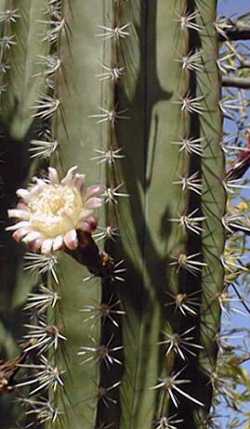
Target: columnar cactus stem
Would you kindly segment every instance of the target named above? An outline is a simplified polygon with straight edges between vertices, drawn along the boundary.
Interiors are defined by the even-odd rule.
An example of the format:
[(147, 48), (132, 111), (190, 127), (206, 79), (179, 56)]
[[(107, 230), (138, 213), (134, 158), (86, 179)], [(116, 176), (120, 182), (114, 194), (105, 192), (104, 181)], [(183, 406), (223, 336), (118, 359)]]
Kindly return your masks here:
[[(224, 236), (220, 219), (224, 214), (223, 157), (219, 144), (221, 131), (221, 117), (218, 106), (219, 93), (217, 85), (208, 97), (211, 80), (218, 79), (216, 67), (216, 42), (213, 26), (215, 15), (215, 4), (209, 4), (206, 13), (196, 4), (190, 5), (183, 1), (169, 6), (167, 11), (163, 2), (147, 4), (145, 9), (140, 2), (123, 6), (123, 20), (133, 16), (131, 24), (137, 29), (137, 39), (127, 38), (120, 47), (122, 57), (125, 62), (127, 71), (117, 92), (120, 108), (128, 106), (131, 119), (128, 126), (121, 122), (117, 123), (118, 145), (124, 149), (125, 159), (119, 162), (119, 176), (126, 186), (126, 192), (130, 195), (129, 200), (120, 200), (117, 219), (120, 229), (122, 248), (117, 254), (125, 259), (128, 269), (125, 277), (128, 285), (133, 285), (133, 291), (120, 289), (127, 316), (123, 324), (125, 371), (121, 388), (121, 428), (148, 427), (154, 422), (159, 422), (173, 412), (169, 399), (176, 407), (177, 403), (173, 396), (175, 385), (166, 391), (167, 381), (159, 383), (158, 408), (154, 409), (155, 391), (148, 389), (157, 384), (158, 376), (164, 381), (164, 374), (175, 378), (183, 367), (183, 380), (188, 379), (190, 383), (181, 395), (190, 399), (179, 402), (178, 415), (185, 425), (194, 427), (200, 424), (194, 414), (204, 415), (199, 402), (210, 403), (210, 386), (206, 377), (200, 373), (201, 386), (194, 382), (197, 377), (197, 358), (190, 359), (184, 368), (179, 355), (171, 353), (164, 364), (164, 356), (157, 367), (159, 349), (157, 344), (161, 329), (175, 333), (184, 331), (182, 326), (196, 326), (194, 336), (204, 349), (201, 353), (202, 372), (206, 361), (211, 362), (216, 358), (216, 342), (213, 334), (207, 349), (209, 334), (218, 330), (219, 311), (215, 304), (212, 314), (203, 311), (202, 295), (207, 303), (206, 290), (223, 288), (223, 269), (220, 263), (220, 254), (223, 248)], [(166, 310), (167, 298), (166, 292), (174, 294), (177, 300), (180, 295), (187, 296), (186, 308), (190, 309), (188, 299), (193, 295), (200, 306), (195, 308), (203, 323), (200, 328), (192, 312), (187, 311), (184, 316)], [(196, 253), (198, 268), (202, 267), (206, 281), (201, 282), (201, 275), (188, 270), (183, 266), (173, 270), (167, 262), (173, 257), (180, 261), (180, 254), (187, 258)], [(202, 195), (190, 185), (177, 189), (173, 185), (180, 176), (184, 184), (194, 173), (202, 182)], [(190, 52), (198, 52), (202, 59), (195, 68), (180, 67)], [(171, 143), (179, 142), (181, 146), (186, 140), (200, 145), (199, 150), (190, 143), (188, 152), (180, 152), (178, 146), (173, 147)], [(162, 54), (155, 65), (155, 42), (159, 43), (156, 50)], [(218, 280), (215, 285), (210, 267), (212, 263)], [(144, 136), (139, 132), (140, 122), (144, 123)], [(164, 27), (164, 37), (161, 43), (160, 33)], [(167, 160), (172, 160), (168, 167), (164, 166)], [(147, 376), (146, 384), (143, 376), (146, 372)], [(145, 267), (140, 274), (140, 265)], [(216, 164), (216, 177), (213, 172)], [(155, 28), (158, 32), (154, 38)], [(143, 114), (141, 107), (145, 106)]]
[(44, 79), (41, 74), (33, 80), (33, 76), (41, 71), (41, 67), (38, 63), (38, 55), (47, 55), (47, 46), (43, 43), (41, 35), (43, 30), (40, 20), (44, 19), (44, 12), (47, 6), (47, 0), (35, 0), (31, 5), (29, 1), (25, 0), (21, 4), (18, 2), (7, 2), (2, 11), (3, 21), (8, 35), (15, 36), (12, 40), (12, 47), (2, 63), (7, 63), (7, 72), (4, 80), (9, 90), (3, 94), (3, 101), (5, 105), (2, 119), (9, 125), (13, 136), (18, 139), (22, 139), (28, 131), (32, 123), (31, 109), (40, 92), (44, 90)]
[[(201, 428), (209, 413), (213, 386), (211, 375), (216, 362), (221, 306), (218, 298), (224, 290), (224, 274), (225, 262), (222, 257), (225, 234), (225, 189), (236, 185), (225, 178), (223, 152), (220, 144), (222, 127), (217, 59), (217, 43), (214, 24), (216, 0), (177, 0), (166, 5), (166, 0), (75, 0), (73, 6), (69, 0), (49, 0), (41, 5), (35, 0), (29, 10), (36, 18), (31, 27), (31, 34), (37, 31), (38, 20), (43, 35), (26, 54), (28, 59), (39, 51), (36, 68), (33, 61), (27, 59), (25, 75), (35, 84), (26, 81), (25, 91), (29, 92), (29, 101), (21, 106), (12, 122), (12, 133), (20, 138), (33, 122), (42, 128), (31, 141), (30, 156), (40, 161), (35, 166), (50, 167), (48, 178), (36, 179), (36, 187), (42, 186), (41, 199), (29, 209), (44, 236), (33, 229), (27, 231), (27, 219), (17, 227), (14, 236), (29, 243), (32, 251), (25, 258), (40, 274), (44, 284), (30, 295), (26, 307), (33, 315), (34, 322), (29, 323), (26, 339), (37, 338), (26, 350), (42, 352), (39, 363), (24, 364), (24, 368), (38, 371), (38, 387), (31, 382), (31, 393), (36, 394), (46, 387), (48, 403), (41, 397), (26, 400), (29, 416), (35, 416), (49, 428), (120, 429), (138, 429)], [(86, 210), (98, 206), (98, 196), (93, 197), (92, 206), (81, 200), (78, 191), (83, 188), (82, 176), (74, 176), (74, 168), (69, 171), (63, 190), (71, 195), (62, 211), (61, 185), (56, 170), (61, 173), (77, 164), (90, 183), (101, 182), (104, 186), (101, 196), (106, 206), (96, 233), (92, 234), (96, 222)], [(64, 230), (57, 231), (58, 225), (48, 220), (45, 229), (44, 222), (54, 209)], [(28, 216), (24, 206), (9, 212), (11, 216)], [(87, 225), (78, 224), (78, 208), (86, 214)], [(27, 190), (21, 189), (19, 197), (28, 199)], [(13, 97), (10, 91), (8, 110), (13, 106)], [(46, 236), (47, 230), (56, 232), (54, 237)], [(18, 77), (18, 98), (22, 99)], [(47, 382), (41, 387), (45, 372)], [(34, 96), (39, 88), (39, 98)]]
[[(105, 133), (107, 121), (104, 126), (95, 124), (95, 119), (89, 117), (98, 112), (98, 107), (109, 109), (109, 105), (104, 104), (104, 93), (99, 85), (97, 76), (100, 62), (106, 63), (106, 54), (102, 43), (96, 35), (100, 31), (97, 26), (103, 24), (103, 13), (109, 13), (104, 7), (100, 7), (99, 1), (95, 1), (90, 5), (77, 0), (73, 9), (68, 2), (64, 2), (64, 13), (67, 31), (62, 36), (60, 44), (60, 59), (62, 64), (61, 71), (57, 76), (57, 95), (61, 102), (63, 115), (54, 124), (54, 137), (59, 143), (59, 165), (65, 169), (75, 164), (86, 174), (89, 183), (104, 182), (103, 173), (100, 177), (100, 166), (96, 160), (92, 160), (99, 151), (107, 147), (106, 141), (110, 139)], [(116, 310), (115, 306), (108, 314), (108, 305), (101, 307), (101, 282), (98, 278), (91, 275), (91, 281), (83, 281), (90, 276), (85, 268), (68, 256), (63, 256), (60, 262), (60, 269), (62, 281), (61, 301), (67, 303), (63, 308), (62, 312), (66, 335), (69, 331), (71, 339), (65, 345), (65, 354), (68, 370), (65, 376), (65, 391), (68, 399), (61, 395), (60, 401), (65, 413), (63, 424), (65, 428), (82, 425), (90, 429), (94, 428), (97, 412), (97, 401), (110, 404), (109, 397), (117, 387), (109, 385), (102, 386), (110, 389), (108, 393), (99, 386), (99, 370), (100, 360), (96, 359), (96, 365), (90, 362), (85, 362), (79, 354), (84, 347), (94, 348), (91, 338), (95, 340), (95, 344), (103, 344), (99, 341), (101, 318), (106, 316), (114, 318)], [(79, 35), (82, 30), (83, 22), (88, 28), (85, 38), (84, 43)], [(94, 324), (92, 317), (86, 317), (85, 308), (92, 309), (95, 315)], [(54, 165), (58, 167), (58, 162), (55, 157)], [(98, 222), (103, 225), (101, 217)], [(72, 309), (75, 309), (73, 318)], [(96, 121), (102, 118), (98, 117)]]

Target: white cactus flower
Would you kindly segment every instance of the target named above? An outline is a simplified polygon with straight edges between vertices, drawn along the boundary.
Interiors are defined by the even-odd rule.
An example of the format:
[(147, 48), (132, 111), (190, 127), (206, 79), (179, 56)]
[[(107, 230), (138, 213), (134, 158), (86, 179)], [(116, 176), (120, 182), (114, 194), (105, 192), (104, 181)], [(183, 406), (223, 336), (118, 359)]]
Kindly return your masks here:
[(17, 241), (23, 241), (35, 252), (39, 251), (43, 254), (47, 254), (60, 249), (65, 246), (72, 251), (78, 247), (77, 229), (89, 233), (96, 229), (97, 223), (96, 219), (93, 215), (93, 210), (101, 206), (102, 202), (100, 196), (103, 192), (103, 187), (99, 185), (95, 185), (87, 188), (85, 185), (85, 176), (80, 174), (75, 173), (77, 167), (73, 167), (69, 169), (65, 177), (60, 182), (56, 168), (49, 167), (49, 174), (47, 179), (34, 178), (35, 183), (28, 189), (18, 189), (17, 194), (21, 200), (15, 209), (8, 210), (8, 217), (18, 219), (19, 222), (7, 228), (7, 230), (13, 231), (13, 238)]

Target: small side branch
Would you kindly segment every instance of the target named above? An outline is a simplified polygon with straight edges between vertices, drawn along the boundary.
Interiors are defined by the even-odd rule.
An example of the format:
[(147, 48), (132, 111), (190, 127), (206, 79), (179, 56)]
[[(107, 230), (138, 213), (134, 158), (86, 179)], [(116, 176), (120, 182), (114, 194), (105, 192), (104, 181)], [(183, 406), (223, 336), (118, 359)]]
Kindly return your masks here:
[(230, 26), (227, 26), (230, 28), (223, 28), (219, 33), (219, 38), (221, 41), (232, 40), (230, 41), (245, 40), (250, 40), (250, 26), (245, 25), (241, 24), (238, 22), (231, 22), (230, 20)]
[(222, 85), (225, 87), (233, 87), (243, 89), (250, 89), (250, 78), (244, 78), (234, 77), (224, 76), (222, 79)]
[(238, 289), (234, 283), (232, 283), (232, 286), (234, 290), (240, 301), (248, 313), (250, 314), (250, 309), (247, 304), (246, 304), (244, 299), (242, 297), (239, 291), (238, 290)]
[(250, 132), (248, 129), (245, 134), (247, 139), (246, 144), (244, 151), (239, 154), (236, 160), (226, 174), (226, 179), (229, 180), (237, 180), (243, 177), (245, 173), (246, 173), (250, 166)]
[(227, 171), (226, 175), (226, 179), (229, 180), (237, 180), (243, 177), (247, 171), (250, 165), (250, 157), (249, 153), (247, 154), (246, 154), (245, 158), (239, 161), (236, 161), (231, 168)]
[(250, 61), (243, 58), (240, 59), (241, 63), (239, 67), (238, 67), (239, 69), (246, 68), (250, 68)]

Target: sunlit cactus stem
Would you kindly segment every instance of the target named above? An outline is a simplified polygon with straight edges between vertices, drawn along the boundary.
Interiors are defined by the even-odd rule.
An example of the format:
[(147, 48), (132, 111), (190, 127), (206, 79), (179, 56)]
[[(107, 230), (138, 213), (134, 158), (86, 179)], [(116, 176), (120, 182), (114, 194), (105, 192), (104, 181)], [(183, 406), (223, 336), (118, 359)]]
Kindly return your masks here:
[[(17, 184), (18, 204), (13, 198), (7, 212), (13, 221), (7, 228), (16, 241), (26, 249), (23, 268), (19, 269), (19, 285), (25, 284), (25, 334), (27, 358), (21, 367), (26, 379), (16, 378), (16, 390), (23, 393), (24, 416), (20, 418), (21, 424), (60, 429), (201, 429), (210, 417), (214, 386), (213, 374), (215, 370), (220, 341), (221, 310), (225, 302), (224, 270), (229, 268), (223, 257), (225, 237), (235, 226), (235, 218), (225, 215), (226, 192), (238, 185), (236, 176), (225, 173), (224, 154), (221, 146), (222, 122), (218, 61), (218, 36), (216, 30), (216, 1), (114, 0), (45, 0), (24, 3), (4, 20), (4, 28), (14, 28), (4, 48), (11, 50), (9, 82), (12, 86), (6, 97), (10, 135), (21, 144), (27, 141), (25, 152), (32, 164), (26, 182)], [(15, 58), (21, 69), (20, 76), (13, 66)], [(28, 33), (24, 23), (28, 16)]]

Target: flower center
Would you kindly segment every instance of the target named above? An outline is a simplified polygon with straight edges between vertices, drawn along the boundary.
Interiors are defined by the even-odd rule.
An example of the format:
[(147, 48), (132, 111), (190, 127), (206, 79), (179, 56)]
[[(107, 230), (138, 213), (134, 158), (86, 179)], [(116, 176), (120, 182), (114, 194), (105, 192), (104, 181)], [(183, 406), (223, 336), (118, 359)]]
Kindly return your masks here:
[(75, 188), (67, 186), (47, 184), (42, 191), (32, 197), (28, 205), (31, 213), (31, 218), (30, 220), (33, 228), (42, 233), (49, 238), (64, 234), (71, 229), (75, 228), (79, 220), (81, 211), (83, 208), (81, 197), (79, 191)]

